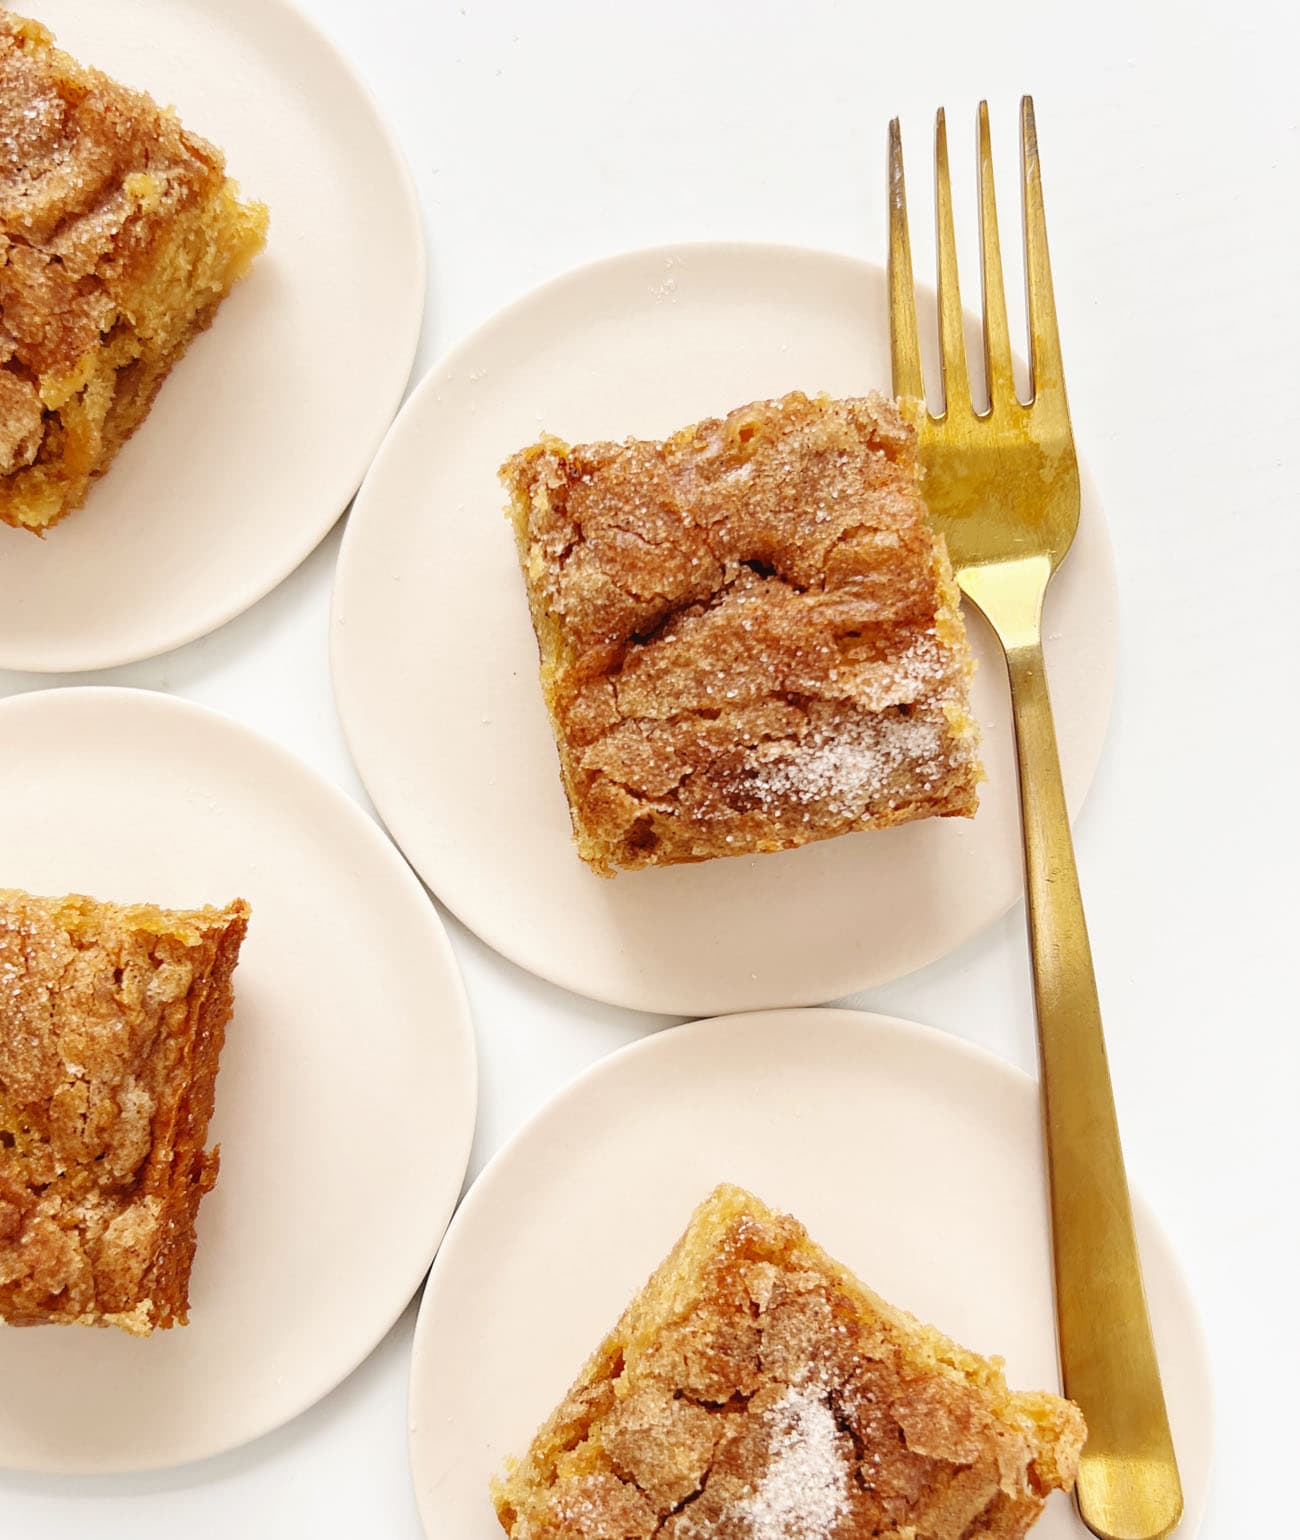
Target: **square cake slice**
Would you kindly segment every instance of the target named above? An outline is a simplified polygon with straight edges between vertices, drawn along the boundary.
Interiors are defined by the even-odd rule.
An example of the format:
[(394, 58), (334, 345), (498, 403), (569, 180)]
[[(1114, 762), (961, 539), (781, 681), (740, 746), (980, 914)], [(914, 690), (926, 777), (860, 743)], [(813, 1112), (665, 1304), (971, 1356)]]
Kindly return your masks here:
[(697, 1209), (680, 1241), (627, 1309), (520, 1461), (493, 1488), (497, 1516), (511, 1540), (985, 1540), (1017, 1540), (1034, 1524), (1051, 1492), (1071, 1488), (1086, 1431), (1077, 1406), (1050, 1393), (1011, 1393), (999, 1365), (967, 1351), (875, 1295), (813, 1243), (795, 1219), (773, 1213), (740, 1188), (720, 1187)]
[(503, 468), (540, 656), (542, 677), (579, 853), (597, 873), (796, 847), (814, 840), (924, 817), (974, 814), (980, 769), (967, 689), (972, 666), (944, 542), (931, 525), (920, 490), (914, 431), (885, 399), (814, 400), (796, 392), (690, 426), (663, 442), (596, 443), (572, 447), (550, 437), (513, 456)]
[(41, 534), (84, 501), (92, 480), (104, 473), (118, 449), (145, 417), (163, 380), (264, 244), (268, 218), (264, 205), (240, 202), (219, 150), (184, 129), (174, 114), (59, 51), (45, 28), (0, 9), (0, 521)]
[(232, 975), (246, 930), (250, 907), (240, 899), (221, 910), (169, 911), (146, 905), (118, 906), (83, 897), (42, 898), (0, 889), (0, 1320), (14, 1325), (55, 1324), (114, 1325), (139, 1335), (186, 1322), (197, 1207), (217, 1178), (218, 1150), (204, 1151), (224, 1033), (233, 1003)]

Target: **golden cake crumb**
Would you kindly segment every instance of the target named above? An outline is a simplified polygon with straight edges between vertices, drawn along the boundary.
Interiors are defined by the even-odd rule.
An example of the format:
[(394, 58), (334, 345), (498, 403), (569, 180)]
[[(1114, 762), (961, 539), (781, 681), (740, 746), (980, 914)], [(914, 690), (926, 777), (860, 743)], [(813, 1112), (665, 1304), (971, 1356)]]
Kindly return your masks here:
[(1050, 1492), (1072, 1487), (1086, 1431), (1078, 1408), (1055, 1394), (1010, 1392), (999, 1364), (969, 1352), (876, 1296), (812, 1242), (794, 1218), (775, 1214), (740, 1188), (722, 1186), (696, 1210), (685, 1233), (595, 1353), (523, 1458), (492, 1486), (497, 1515), (510, 1540), (1019, 1540), (1036, 1521)]
[(58, 50), (42, 26), (0, 9), (0, 521), (40, 534), (83, 502), (93, 479), (103, 474), (118, 449), (146, 416), (160, 384), (264, 244), (268, 217), (264, 205), (240, 202), (219, 150), (184, 129), (172, 113)]
[(219, 1151), (204, 1149), (225, 1028), (233, 1003), (232, 975), (247, 927), (249, 905), (238, 899), (223, 910), (167, 911), (146, 905), (118, 906), (83, 897), (43, 898), (0, 889), (0, 1320), (13, 1325), (60, 1324), (116, 1325), (136, 1335), (186, 1322), (197, 1208), (216, 1180)]
[(913, 430), (881, 396), (838, 401), (793, 393), (690, 426), (667, 440), (569, 446), (550, 437), (512, 457), (503, 467), (541, 660), (541, 674), (580, 855), (598, 872), (784, 849), (858, 829), (880, 828), (930, 815), (971, 816), (981, 772), (967, 694), (971, 663), (945, 546), (931, 526), (920, 491)]

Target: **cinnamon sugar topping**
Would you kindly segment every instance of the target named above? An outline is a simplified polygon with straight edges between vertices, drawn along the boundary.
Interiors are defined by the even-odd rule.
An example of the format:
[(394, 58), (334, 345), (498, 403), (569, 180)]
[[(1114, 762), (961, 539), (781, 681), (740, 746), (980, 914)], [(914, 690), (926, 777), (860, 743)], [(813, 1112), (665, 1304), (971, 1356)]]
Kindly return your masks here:
[(83, 501), (91, 484), (146, 414), (162, 381), (197, 332), (203, 329), (265, 240), (266, 208), (240, 202), (219, 150), (184, 129), (173, 113), (65, 55), (41, 25), (0, 9), (0, 521), (42, 533)]
[(1076, 1407), (1054, 1395), (1009, 1392), (999, 1366), (961, 1348), (878, 1298), (810, 1241), (800, 1225), (737, 1188), (721, 1187), (697, 1209), (685, 1233), (594, 1354), (520, 1462), (492, 1487), (498, 1516), (511, 1540), (968, 1540), (1021, 1540), (1051, 1492), (1072, 1485), (1085, 1428)]
[(734, 1515), (748, 1525), (751, 1540), (819, 1540), (832, 1533), (836, 1522), (847, 1509), (848, 1469), (840, 1449), (844, 1440), (825, 1398), (808, 1389), (792, 1387), (765, 1416), (774, 1434), (767, 1468), (754, 1492), (737, 1502)]
[(197, 1204), (216, 1178), (217, 1152), (204, 1150), (218, 1060), (232, 998), (231, 977), (247, 922), (248, 906), (238, 901), (222, 911), (169, 912), (144, 905), (121, 907), (76, 896), (52, 900), (0, 889), (0, 1322), (112, 1324), (138, 1334), (185, 1321)]
[(967, 698), (970, 663), (947, 558), (919, 495), (913, 431), (882, 398), (815, 402), (797, 393), (697, 424), (666, 441), (568, 446), (549, 438), (513, 457), (504, 468), (541, 658), (543, 690), (550, 710), (580, 853), (597, 872), (782, 848), (928, 815), (970, 815), (980, 772)]

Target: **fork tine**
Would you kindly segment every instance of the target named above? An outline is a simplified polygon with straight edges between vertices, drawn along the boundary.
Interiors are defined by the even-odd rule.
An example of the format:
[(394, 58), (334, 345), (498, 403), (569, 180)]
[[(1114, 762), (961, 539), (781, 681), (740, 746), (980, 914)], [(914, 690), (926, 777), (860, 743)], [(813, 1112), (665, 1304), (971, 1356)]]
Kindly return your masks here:
[(895, 118), (889, 124), (889, 220), (890, 232), (888, 266), (892, 386), (895, 396), (924, 400), (924, 386), (919, 353), (914, 287), (910, 247), (899, 120)]
[(961, 303), (952, 210), (945, 114), (941, 107), (936, 115), (935, 148), (936, 200), (941, 371), (944, 389), (944, 417), (950, 416), (954, 407), (969, 409), (971, 400), (965, 343), (964, 317)]
[(985, 366), (990, 410), (1013, 399), (1015, 388), (1007, 316), (995, 195), (988, 104), (981, 100), (978, 110), (978, 159), (980, 203), (981, 262)]
[(1024, 212), (1025, 265), (1029, 322), (1031, 401), (1036, 401), (1048, 393), (1064, 398), (1064, 379), (1046, 229), (1036, 128), (1032, 98), (1026, 94), (1021, 101), (1022, 169)]

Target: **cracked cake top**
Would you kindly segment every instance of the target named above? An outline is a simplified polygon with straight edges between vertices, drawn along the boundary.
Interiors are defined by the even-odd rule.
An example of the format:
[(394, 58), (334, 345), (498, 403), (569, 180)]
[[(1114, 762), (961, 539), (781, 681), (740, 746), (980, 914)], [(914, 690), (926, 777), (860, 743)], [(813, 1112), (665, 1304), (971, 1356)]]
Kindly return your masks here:
[(967, 1351), (878, 1298), (812, 1243), (796, 1220), (773, 1213), (740, 1188), (721, 1187), (698, 1209), (681, 1241), (629, 1307), (520, 1462), (493, 1490), (500, 1521), (512, 1540), (914, 1540), (1014, 1539), (1032, 1526), (1050, 1491), (1071, 1485), (1085, 1430), (1078, 1409), (1055, 1395), (1011, 1393), (998, 1365)]
[(119, 301), (150, 254), (160, 225), (171, 212), (225, 181), (222, 155), (143, 94), (129, 90), (51, 46), (51, 35), (37, 23), (0, 11), (0, 345), (0, 474), (27, 463), (41, 408), (56, 408), (81, 385), (76, 367), (114, 323)]
[(774, 848), (930, 813), (971, 813), (979, 770), (966, 696), (970, 663), (947, 556), (920, 496), (914, 433), (892, 404), (878, 396), (838, 401), (793, 394), (695, 424), (661, 443), (637, 440), (570, 447), (549, 437), (514, 456), (504, 467), (563, 772), (582, 855), (598, 870)]
[(216, 1176), (216, 1155), (203, 1150), (217, 1061), (232, 1000), (231, 975), (250, 911), (241, 900), (223, 910), (165, 911), (150, 905), (114, 906), (77, 895), (51, 899), (0, 888), (0, 1321), (69, 1320), (116, 1324), (136, 1333), (184, 1319), (195, 1207)]

